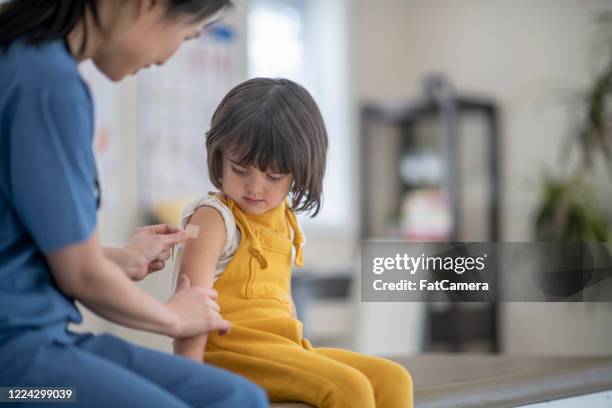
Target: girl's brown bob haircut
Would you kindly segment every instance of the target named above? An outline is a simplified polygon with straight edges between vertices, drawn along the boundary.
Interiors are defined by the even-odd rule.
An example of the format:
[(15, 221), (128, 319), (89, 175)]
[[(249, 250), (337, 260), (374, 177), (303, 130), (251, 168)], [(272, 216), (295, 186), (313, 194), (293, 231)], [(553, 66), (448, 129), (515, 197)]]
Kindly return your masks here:
[(314, 217), (320, 209), (328, 143), (327, 133), (321, 113), (311, 95), (301, 86), (287, 79), (254, 78), (238, 85), (227, 94), (215, 111), (206, 140), (208, 169), (210, 178), (215, 187), (222, 189), (222, 167), (224, 155), (230, 155), (242, 168), (254, 165), (262, 171), (270, 171), (292, 175), (293, 181), (290, 191), (293, 212), (309, 212)]

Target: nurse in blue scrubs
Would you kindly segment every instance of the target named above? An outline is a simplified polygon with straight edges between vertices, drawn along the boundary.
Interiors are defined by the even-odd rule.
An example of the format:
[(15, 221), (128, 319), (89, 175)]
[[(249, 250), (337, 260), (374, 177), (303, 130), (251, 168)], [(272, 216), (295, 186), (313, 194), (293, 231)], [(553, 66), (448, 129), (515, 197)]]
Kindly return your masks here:
[(186, 233), (166, 225), (146, 227), (136, 232), (126, 249), (100, 247), (96, 218), (99, 195), (96, 170), (92, 149), (93, 119), (91, 95), (76, 69), (78, 63), (89, 58), (109, 78), (116, 82), (146, 66), (165, 63), (184, 40), (197, 36), (207, 20), (230, 4), (230, 0), (11, 0), (0, 5), (0, 387), (73, 387), (78, 402), (67, 406), (102, 407), (142, 406), (151, 407), (267, 407), (265, 393), (252, 383), (226, 371), (134, 345), (110, 335), (75, 334), (66, 329), (69, 322), (79, 323), (82, 318), (73, 301), (78, 300), (96, 313), (121, 325), (178, 338), (213, 331), (228, 332), (230, 324), (221, 318), (214, 291), (190, 286), (188, 281), (182, 281), (175, 295), (166, 303), (161, 303), (132, 282), (162, 268), (172, 245), (186, 239)]

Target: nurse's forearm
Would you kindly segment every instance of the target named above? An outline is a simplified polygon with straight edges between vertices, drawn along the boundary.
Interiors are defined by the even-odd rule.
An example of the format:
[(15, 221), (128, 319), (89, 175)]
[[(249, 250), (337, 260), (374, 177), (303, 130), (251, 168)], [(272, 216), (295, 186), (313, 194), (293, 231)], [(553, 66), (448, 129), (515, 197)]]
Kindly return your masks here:
[(176, 292), (168, 302), (164, 304), (145, 292), (131, 281), (116, 264), (108, 260), (104, 255), (99, 243), (98, 232), (94, 231), (89, 239), (56, 250), (46, 254), (48, 264), (56, 284), (60, 291), (80, 301), (91, 310), (112, 321), (130, 327), (175, 337), (189, 337), (211, 331), (229, 332), (232, 323), (221, 318), (218, 305), (214, 301), (218, 295), (214, 289), (185, 285)]
[(97, 242), (97, 232), (90, 240), (49, 254), (47, 258), (55, 281), (61, 291), (78, 300), (97, 314), (119, 324), (134, 328), (172, 336), (178, 332), (182, 323), (176, 312), (170, 307), (154, 298), (132, 282), (120, 268), (104, 256)]
[(73, 285), (72, 292), (73, 296), (94, 312), (116, 323), (133, 328), (171, 336), (176, 330), (176, 318), (166, 304), (162, 303), (133, 283), (117, 265), (106, 260), (101, 260), (95, 271), (85, 274), (85, 279)]
[(119, 266), (123, 272), (127, 274), (131, 278), (130, 274), (126, 267), (122, 265), (122, 261), (125, 257), (125, 250), (121, 248), (111, 247), (102, 247), (103, 253), (105, 257), (113, 262)]
[(108, 247), (102, 247), (102, 250), (105, 257), (120, 267), (120, 268), (131, 280), (136, 281), (143, 279), (146, 275), (149, 263), (142, 255), (124, 248)]

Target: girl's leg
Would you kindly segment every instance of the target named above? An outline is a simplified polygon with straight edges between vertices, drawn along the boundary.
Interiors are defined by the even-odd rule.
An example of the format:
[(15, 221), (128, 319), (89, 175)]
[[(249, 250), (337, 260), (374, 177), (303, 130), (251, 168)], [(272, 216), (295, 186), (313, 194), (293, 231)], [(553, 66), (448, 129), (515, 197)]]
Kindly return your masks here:
[(329, 348), (315, 348), (314, 351), (319, 355), (323, 356), (350, 366), (360, 371), (369, 379), (374, 391), (376, 403), (376, 407), (381, 408), (413, 408), (413, 385), (411, 376), (404, 367), (396, 363), (386, 359), (366, 355), (346, 350)]
[[(84, 335), (75, 343), (82, 352), (112, 363), (142, 378), (181, 401), (190, 406), (199, 407), (232, 407), (259, 408), (268, 407), (268, 401), (264, 391), (244, 378), (204, 363), (197, 363), (182, 357), (176, 356), (137, 346), (110, 335)], [(142, 407), (147, 404), (137, 404)]]
[(206, 361), (242, 375), (266, 389), (271, 402), (300, 401), (321, 408), (375, 408), (374, 393), (367, 377), (358, 370), (346, 365), (300, 347), (265, 345), (244, 349), (249, 355), (226, 351), (206, 351)]

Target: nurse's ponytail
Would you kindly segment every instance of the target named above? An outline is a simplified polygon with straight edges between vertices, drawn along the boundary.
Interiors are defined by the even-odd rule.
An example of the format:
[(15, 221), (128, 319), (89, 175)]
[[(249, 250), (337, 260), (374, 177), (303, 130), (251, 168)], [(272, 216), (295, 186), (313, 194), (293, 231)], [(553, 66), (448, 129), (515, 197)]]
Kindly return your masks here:
[[(0, 5), (0, 49), (4, 50), (21, 37), (31, 44), (35, 44), (46, 41), (65, 38), (74, 28), (85, 12), (87, 7), (91, 10), (95, 21), (97, 21), (97, 0), (11, 0)], [(86, 38), (81, 45), (81, 52), (84, 47)]]

